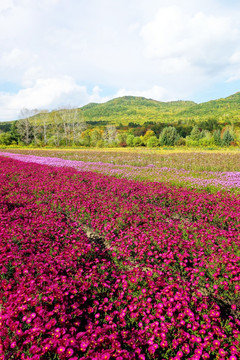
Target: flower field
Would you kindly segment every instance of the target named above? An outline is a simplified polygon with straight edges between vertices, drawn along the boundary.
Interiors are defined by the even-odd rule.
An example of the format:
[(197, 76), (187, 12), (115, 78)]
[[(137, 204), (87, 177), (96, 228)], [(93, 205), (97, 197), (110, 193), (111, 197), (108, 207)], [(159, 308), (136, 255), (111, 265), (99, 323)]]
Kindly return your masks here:
[(240, 199), (238, 194), (216, 191), (213, 195), (203, 190), (175, 187), (169, 183), (143, 182), (96, 173), (82, 167), (74, 168), (73, 163), (57, 162), (49, 158), (29, 157), (6, 154), (0, 158), (0, 359), (69, 360), (86, 359), (90, 360), (125, 359), (198, 360), (203, 359), (236, 360), (240, 358)]
[(83, 149), (79, 148), (65, 148), (61, 149), (57, 148), (50, 149), (44, 148), (0, 148), (1, 152), (7, 151), (9, 153), (49, 157), (61, 158), (65, 160), (72, 160), (83, 161), (86, 163), (93, 162), (110, 163), (116, 165), (123, 165), (138, 166), (136, 167), (145, 166), (151, 164), (156, 167), (175, 168), (179, 170), (184, 169), (194, 171), (216, 171), (229, 172), (240, 171), (240, 153), (239, 148), (232, 150), (227, 149), (217, 150), (204, 150), (200, 149), (196, 150), (170, 149), (161, 149), (157, 150), (144, 148), (87, 148)]
[(30, 162), (36, 162), (40, 164), (49, 164), (60, 167), (66, 166), (74, 168), (81, 171), (92, 171), (108, 175), (143, 181), (159, 181), (179, 186), (202, 188), (207, 188), (208, 191), (225, 190), (239, 194), (240, 184), (240, 152), (215, 153), (207, 152), (175, 152), (166, 154), (159, 152), (136, 151), (96, 150), (80, 150), (76, 151), (68, 150), (21, 150), (14, 149), (12, 153), (1, 150), (0, 154), (23, 161)]

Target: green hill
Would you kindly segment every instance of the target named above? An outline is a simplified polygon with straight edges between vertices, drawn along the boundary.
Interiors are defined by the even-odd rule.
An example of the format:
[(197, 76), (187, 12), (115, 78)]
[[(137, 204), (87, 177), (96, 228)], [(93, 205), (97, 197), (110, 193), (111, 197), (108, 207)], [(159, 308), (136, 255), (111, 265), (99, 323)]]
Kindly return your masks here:
[(214, 117), (217, 120), (221, 122), (227, 121), (229, 120), (234, 123), (240, 123), (240, 92), (237, 93), (228, 97), (199, 104), (197, 104), (186, 109), (179, 113), (177, 116), (185, 119), (189, 118), (197, 120), (204, 120), (210, 117)]
[(240, 123), (240, 92), (225, 98), (211, 101), (199, 104), (189, 101), (180, 101), (162, 102), (141, 97), (127, 96), (116, 98), (105, 103), (91, 103), (84, 106), (82, 108), (76, 109), (77, 113), (77, 118), (93, 124), (100, 122), (103, 124), (109, 123), (117, 125), (121, 124), (126, 125), (131, 122), (141, 124), (148, 121), (159, 122), (167, 122), (182, 121), (183, 123), (195, 121), (196, 122), (211, 119), (215, 119), (219, 122), (229, 122)]
[[(189, 101), (180, 101), (162, 102), (142, 97), (128, 96), (121, 97), (102, 103), (90, 103), (80, 108), (74, 109), (64, 109), (40, 113), (32, 117), (31, 120), (41, 124), (44, 121), (49, 124), (63, 122), (63, 118), (65, 117), (66, 122), (74, 118), (77, 122), (84, 121), (94, 126), (99, 125), (113, 124), (118, 125), (120, 124), (125, 125), (132, 123), (142, 124), (146, 122), (150, 122), (173, 123), (173, 122), (188, 123), (199, 122), (209, 120), (215, 120), (223, 124), (232, 122), (240, 127), (240, 92), (228, 97), (199, 104)], [(11, 122), (0, 123), (0, 131), (7, 131), (11, 124)]]
[(133, 122), (141, 124), (148, 121), (153, 121), (157, 122), (162, 121), (166, 122), (171, 119), (179, 113), (184, 111), (196, 105), (194, 102), (186, 101), (161, 102), (154, 100), (141, 97), (127, 96), (114, 99), (102, 104), (98, 104), (92, 103), (82, 107), (81, 110), (83, 113), (85, 121), (99, 121), (110, 122), (110, 123), (127, 125), (129, 122)]

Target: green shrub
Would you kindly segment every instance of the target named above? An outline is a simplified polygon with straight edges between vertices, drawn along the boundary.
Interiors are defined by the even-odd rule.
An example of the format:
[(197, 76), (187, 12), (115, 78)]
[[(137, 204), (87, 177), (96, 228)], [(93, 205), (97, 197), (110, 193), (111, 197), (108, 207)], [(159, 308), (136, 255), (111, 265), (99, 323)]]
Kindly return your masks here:
[(3, 145), (10, 145), (12, 142), (12, 137), (10, 133), (1, 133), (0, 136), (0, 144)]
[(130, 134), (129, 134), (126, 139), (126, 142), (127, 146), (132, 147), (133, 147), (133, 139), (135, 138), (134, 135)]
[(165, 127), (162, 131), (160, 135), (159, 140), (161, 146), (167, 145), (168, 146), (174, 146), (177, 141), (180, 137), (175, 127), (169, 126), (170, 127)]
[(133, 146), (135, 147), (142, 146), (143, 145), (142, 141), (140, 137), (134, 137), (133, 142)]
[(199, 141), (194, 140), (189, 136), (187, 136), (186, 139), (186, 146), (191, 147), (198, 147), (199, 145)]
[(144, 136), (143, 137), (143, 142), (146, 146), (147, 145), (147, 141), (152, 137), (156, 137), (154, 131), (152, 130), (147, 130)]
[(233, 136), (229, 131), (230, 130), (225, 130), (225, 132), (223, 134), (222, 141), (222, 145), (225, 146), (229, 146), (231, 143), (232, 142), (234, 141), (234, 137)]
[(199, 145), (202, 146), (209, 146), (214, 145), (214, 141), (213, 137), (204, 137), (199, 140)]
[(215, 130), (213, 134), (214, 144), (218, 146), (221, 146), (222, 145), (221, 134), (220, 130)]
[(147, 141), (147, 147), (151, 148), (159, 146), (159, 141), (156, 136), (151, 136)]
[(191, 132), (190, 136), (191, 140), (195, 141), (199, 141), (202, 136), (201, 137), (201, 133), (198, 127), (199, 126), (194, 126)]
[(104, 141), (101, 139), (96, 142), (96, 146), (97, 148), (101, 148), (104, 147)]
[(175, 143), (176, 146), (185, 146), (186, 144), (186, 139), (185, 139), (182, 137), (180, 137)]

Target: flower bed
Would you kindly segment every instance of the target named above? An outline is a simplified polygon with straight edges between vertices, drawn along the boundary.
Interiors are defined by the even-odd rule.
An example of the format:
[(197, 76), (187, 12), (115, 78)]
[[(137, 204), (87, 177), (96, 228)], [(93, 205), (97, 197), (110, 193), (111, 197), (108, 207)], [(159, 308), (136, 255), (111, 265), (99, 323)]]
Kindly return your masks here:
[[(79, 172), (71, 168), (59, 168), (0, 157), (0, 261), (1, 267), (0, 284), (0, 340), (0, 359), (72, 359), (175, 359), (238, 359), (240, 355), (240, 302), (239, 298), (240, 282), (240, 200), (238, 196), (219, 193), (212, 194), (155, 183), (144, 183), (111, 177), (90, 172)], [(88, 229), (95, 236), (89, 237)]]
[[(124, 153), (122, 156), (122, 162), (119, 164), (117, 163), (97, 161), (86, 161), (74, 160), (74, 154), (70, 159), (66, 159), (59, 157), (48, 157), (44, 156), (46, 151), (41, 152), (37, 151), (40, 156), (36, 156), (31, 154), (27, 155), (0, 151), (0, 154), (11, 158), (26, 162), (32, 162), (40, 164), (46, 164), (59, 167), (69, 167), (74, 168), (80, 171), (91, 171), (108, 175), (130, 179), (171, 183), (175, 185), (179, 185), (198, 188), (207, 188), (214, 191), (223, 189), (227, 191), (233, 191), (239, 194), (240, 184), (240, 171), (216, 171), (190, 170), (183, 168), (176, 168), (172, 166), (159, 166), (149, 163), (146, 166), (146, 159), (141, 166), (133, 166), (132, 164), (128, 164), (129, 159), (126, 159), (126, 163), (122, 164), (124, 157)], [(63, 156), (66, 154), (53, 153), (53, 155), (59, 156)], [(139, 156), (138, 164), (141, 162), (141, 156)], [(196, 156), (196, 164), (198, 160)], [(31, 152), (36, 153), (34, 150)]]

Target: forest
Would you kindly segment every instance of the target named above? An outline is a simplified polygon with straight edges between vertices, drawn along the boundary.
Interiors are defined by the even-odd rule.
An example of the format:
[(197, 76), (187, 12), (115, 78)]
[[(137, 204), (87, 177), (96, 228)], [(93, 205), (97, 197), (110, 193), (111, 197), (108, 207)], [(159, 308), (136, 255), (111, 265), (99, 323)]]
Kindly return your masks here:
[(238, 146), (240, 139), (240, 92), (229, 97), (200, 104), (189, 101), (183, 101), (161, 102), (140, 97), (128, 96), (117, 98), (101, 104), (91, 103), (80, 108), (68, 108), (52, 111), (32, 109), (22, 109), (18, 120), (0, 123), (0, 145), (4, 146), (67, 147), (79, 146), (84, 147), (132, 147), (145, 146), (149, 147), (168, 146), (188, 146), (192, 147), (201, 146), (205, 147), (218, 146)]

